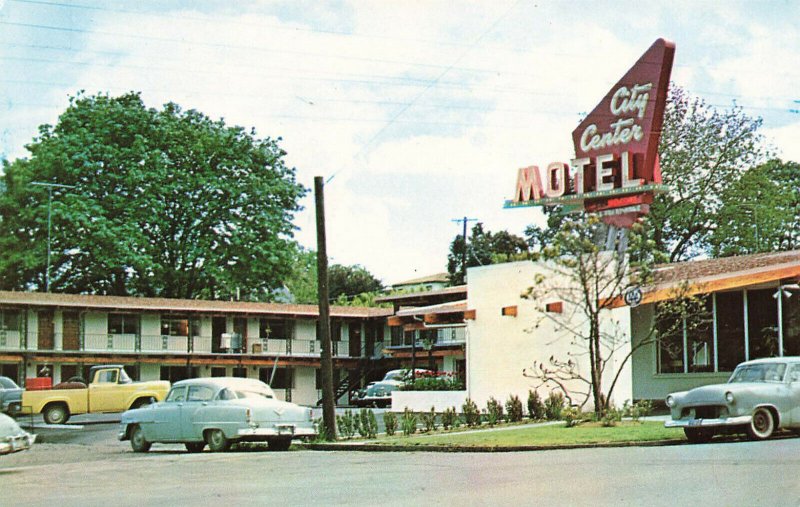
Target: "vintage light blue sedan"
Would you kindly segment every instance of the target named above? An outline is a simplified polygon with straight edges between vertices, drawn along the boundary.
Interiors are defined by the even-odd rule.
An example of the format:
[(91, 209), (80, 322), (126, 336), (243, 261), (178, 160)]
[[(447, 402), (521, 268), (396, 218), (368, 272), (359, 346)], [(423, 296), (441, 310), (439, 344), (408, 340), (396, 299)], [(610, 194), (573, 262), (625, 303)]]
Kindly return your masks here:
[(800, 357), (776, 357), (745, 362), (737, 366), (727, 383), (699, 387), (688, 391), (670, 394), (665, 401), (671, 412), (672, 420), (666, 422), (665, 427), (683, 427), (687, 439), (694, 443), (708, 442), (717, 433), (746, 433), (751, 439), (762, 440), (770, 437), (780, 427), (800, 432)]
[(273, 391), (267, 384), (254, 379), (220, 377), (190, 379), (174, 383), (164, 401), (122, 413), (119, 440), (130, 440), (133, 452), (147, 452), (153, 443), (184, 443), (188, 452), (201, 452), (207, 444), (211, 451), (219, 452), (228, 450), (233, 443), (256, 441), (267, 442), (270, 450), (287, 451), (293, 438), (309, 438), (317, 435), (317, 427), (313, 420), (311, 409), (275, 399)]

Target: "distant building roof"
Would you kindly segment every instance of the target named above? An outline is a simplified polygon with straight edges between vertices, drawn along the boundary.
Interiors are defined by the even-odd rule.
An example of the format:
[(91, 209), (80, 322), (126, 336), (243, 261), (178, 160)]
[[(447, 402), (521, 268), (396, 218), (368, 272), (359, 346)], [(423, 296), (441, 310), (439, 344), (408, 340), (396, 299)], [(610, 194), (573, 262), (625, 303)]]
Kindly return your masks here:
[(395, 308), (413, 306), (425, 306), (458, 300), (465, 299), (467, 294), (467, 285), (461, 285), (426, 291), (411, 292), (387, 295), (376, 298), (376, 303), (392, 303)]
[[(233, 301), (218, 301), (183, 299), (132, 297), (85, 295), (28, 292), (0, 291), (0, 305), (26, 305), (42, 307), (60, 307), (105, 310), (152, 311), (183, 313), (219, 313), (288, 316), (315, 318), (319, 317), (318, 306), (310, 305), (264, 303)], [(374, 318), (386, 317), (392, 314), (392, 310), (385, 308), (331, 306), (329, 314), (333, 317)]]
[(444, 272), (442, 273), (438, 273), (417, 278), (403, 281), (392, 284), (392, 287), (395, 287), (411, 285), (419, 285), (429, 283), (449, 283), (449, 277), (448, 273)]

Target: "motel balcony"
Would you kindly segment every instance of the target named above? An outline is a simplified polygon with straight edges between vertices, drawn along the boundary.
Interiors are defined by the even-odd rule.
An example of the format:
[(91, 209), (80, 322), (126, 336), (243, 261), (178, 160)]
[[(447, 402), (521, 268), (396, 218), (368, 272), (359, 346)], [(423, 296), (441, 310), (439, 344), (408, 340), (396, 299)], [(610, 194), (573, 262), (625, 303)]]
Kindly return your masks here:
[[(157, 335), (115, 334), (86, 334), (75, 339), (65, 339), (62, 333), (54, 333), (52, 340), (40, 341), (36, 332), (28, 333), (27, 337), (22, 333), (14, 331), (1, 331), (0, 336), (0, 351), (9, 352), (41, 351), (71, 353), (82, 352), (189, 355), (194, 354), (223, 354), (231, 352), (240, 352), (257, 355), (297, 357), (319, 357), (321, 353), (321, 344), (320, 340), (298, 339), (277, 339), (251, 338), (247, 339), (247, 350), (212, 349), (212, 336), (179, 336)], [(350, 358), (349, 341), (332, 341), (332, 356), (338, 358)], [(374, 349), (369, 357), (377, 356), (383, 348), (383, 342), (375, 343)], [(362, 347), (361, 354), (367, 353)]]

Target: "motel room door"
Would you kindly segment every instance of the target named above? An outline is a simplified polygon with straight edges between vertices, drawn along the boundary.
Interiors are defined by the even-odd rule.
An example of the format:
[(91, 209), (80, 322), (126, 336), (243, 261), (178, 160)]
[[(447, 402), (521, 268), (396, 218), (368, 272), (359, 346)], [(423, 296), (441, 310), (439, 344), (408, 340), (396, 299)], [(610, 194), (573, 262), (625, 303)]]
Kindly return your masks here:
[(54, 350), (54, 324), (53, 320), (54, 318), (53, 311), (38, 311), (38, 332), (37, 345), (39, 350)]
[(62, 318), (63, 346), (63, 350), (79, 350), (79, 314), (76, 312), (64, 312)]

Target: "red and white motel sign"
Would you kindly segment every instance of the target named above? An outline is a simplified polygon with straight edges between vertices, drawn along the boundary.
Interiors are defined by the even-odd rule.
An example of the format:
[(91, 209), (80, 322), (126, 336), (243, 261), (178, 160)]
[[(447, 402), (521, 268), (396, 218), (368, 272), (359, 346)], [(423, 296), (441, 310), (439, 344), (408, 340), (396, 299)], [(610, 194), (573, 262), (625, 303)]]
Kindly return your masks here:
[(648, 213), (653, 194), (667, 189), (661, 182), (658, 153), (658, 147), (675, 48), (674, 43), (658, 38), (606, 95), (603, 99), (572, 133), (576, 156), (568, 163), (552, 162), (542, 172), (537, 165), (518, 169), (517, 183), (513, 199), (505, 202), (504, 208), (511, 208), (544, 205), (564, 205), (577, 211), (581, 209), (599, 214), (606, 223), (619, 227), (629, 227), (640, 217)]

